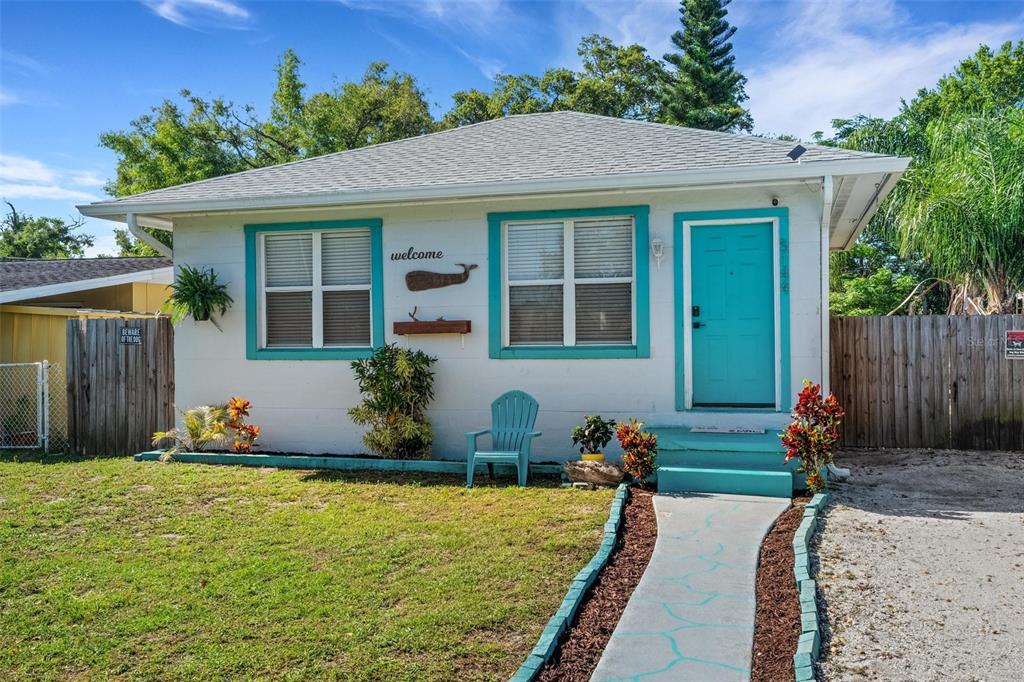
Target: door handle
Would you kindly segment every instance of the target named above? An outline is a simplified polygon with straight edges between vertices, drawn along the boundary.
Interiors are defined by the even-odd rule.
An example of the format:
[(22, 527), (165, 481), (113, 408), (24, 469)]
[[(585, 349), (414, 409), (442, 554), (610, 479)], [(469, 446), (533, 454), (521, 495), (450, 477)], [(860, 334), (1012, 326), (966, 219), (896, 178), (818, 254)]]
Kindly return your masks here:
[(702, 324), (700, 322), (696, 321), (694, 321), (692, 325), (693, 329), (697, 329), (701, 328)]

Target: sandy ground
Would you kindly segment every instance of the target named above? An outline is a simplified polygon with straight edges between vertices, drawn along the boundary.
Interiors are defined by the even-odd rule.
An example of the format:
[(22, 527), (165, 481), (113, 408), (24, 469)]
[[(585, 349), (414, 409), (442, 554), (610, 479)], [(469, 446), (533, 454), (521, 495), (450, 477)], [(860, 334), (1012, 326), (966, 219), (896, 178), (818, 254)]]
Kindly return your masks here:
[(839, 465), (853, 469), (850, 482), (834, 486), (834, 505), (830, 506), (820, 538), (820, 582), (825, 601), (827, 623), (822, 668), (826, 680), (1024, 680), (1024, 454), (917, 450), (891, 451), (846, 451), (836, 458)]

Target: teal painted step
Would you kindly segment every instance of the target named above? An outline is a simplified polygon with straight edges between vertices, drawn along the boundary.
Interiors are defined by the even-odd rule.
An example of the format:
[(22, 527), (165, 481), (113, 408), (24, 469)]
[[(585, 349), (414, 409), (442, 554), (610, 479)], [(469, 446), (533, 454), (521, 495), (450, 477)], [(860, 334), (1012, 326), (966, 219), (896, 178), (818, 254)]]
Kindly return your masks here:
[(699, 468), (668, 466), (659, 466), (657, 474), (659, 493), (680, 493), (693, 492), (750, 495), (791, 498), (793, 488), (793, 476), (788, 472), (734, 469)]
[(685, 427), (656, 427), (649, 427), (658, 437), (659, 492), (710, 492), (780, 496), (789, 496), (802, 485), (802, 476), (796, 473), (798, 461), (785, 462), (784, 451), (776, 430), (768, 428), (765, 433), (696, 433)]

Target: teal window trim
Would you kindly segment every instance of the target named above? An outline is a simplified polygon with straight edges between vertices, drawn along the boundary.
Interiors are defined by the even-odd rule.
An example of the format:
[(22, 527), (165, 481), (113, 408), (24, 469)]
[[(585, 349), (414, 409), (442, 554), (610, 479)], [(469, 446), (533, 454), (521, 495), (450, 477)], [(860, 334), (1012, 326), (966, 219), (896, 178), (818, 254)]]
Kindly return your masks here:
[[(244, 226), (246, 295), (246, 358), (252, 360), (350, 360), (370, 357), (374, 349), (384, 345), (383, 265), (382, 220), (377, 218), (366, 219), (264, 224), (248, 224)], [(263, 233), (294, 231), (320, 231), (369, 227), (371, 243), (371, 346), (362, 348), (259, 348), (259, 295), (257, 277), (257, 236)]]
[(687, 222), (758, 219), (778, 220), (779, 285), (780, 388), (781, 403), (775, 408), (713, 408), (717, 411), (742, 412), (788, 412), (792, 405), (791, 382), (789, 255), (789, 210), (785, 207), (772, 208), (742, 209), (731, 210), (675, 213), (673, 217), (675, 324), (675, 356), (676, 410), (684, 412), (708, 412), (708, 408), (687, 408), (685, 391), (684, 323), (686, 318), (683, 298), (684, 278), (683, 225)]
[[(649, 245), (649, 205), (488, 213), (488, 276), (489, 304), (488, 325), (489, 357), (493, 359), (589, 359), (650, 358)], [(505, 255), (502, 251), (502, 224), (506, 222), (552, 219), (561, 220), (603, 216), (630, 216), (634, 218), (635, 284), (635, 300), (634, 304), (635, 330), (634, 345), (522, 346), (502, 347), (503, 330), (502, 289)]]

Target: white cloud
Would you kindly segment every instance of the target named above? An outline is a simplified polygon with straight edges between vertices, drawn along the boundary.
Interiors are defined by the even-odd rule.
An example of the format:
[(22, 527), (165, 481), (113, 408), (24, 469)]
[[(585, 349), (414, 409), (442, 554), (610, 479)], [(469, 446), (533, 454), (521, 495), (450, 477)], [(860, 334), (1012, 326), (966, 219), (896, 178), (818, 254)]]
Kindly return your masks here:
[[(897, 112), (902, 98), (911, 98), (919, 88), (931, 86), (983, 43), (997, 45), (1024, 32), (1024, 22), (941, 25), (912, 28), (896, 10), (878, 15), (886, 21), (869, 30), (858, 25), (856, 15), (847, 23), (822, 13), (812, 13), (803, 28), (793, 25), (796, 47), (780, 58), (747, 72), (749, 104), (758, 131), (769, 133), (793, 133), (806, 138), (816, 130), (831, 131), (831, 119), (863, 113), (887, 118)], [(828, 35), (828, 41), (819, 41), (813, 36)], [(883, 9), (892, 3), (878, 3)]]
[(106, 179), (94, 172), (90, 171), (78, 171), (70, 174), (69, 179), (73, 184), (81, 186), (89, 186), (100, 187), (106, 184)]
[(514, 16), (505, 0), (337, 0), (343, 5), (353, 10), (378, 13), (392, 17), (431, 22), (452, 29), (468, 29), (479, 35), (486, 35), (508, 29), (508, 23)]
[(25, 181), (45, 183), (53, 182), (57, 177), (57, 172), (40, 161), (17, 155), (0, 153), (0, 180), (9, 181)]
[(141, 0), (149, 9), (162, 18), (182, 27), (193, 29), (211, 26), (236, 29), (249, 27), (253, 15), (246, 9), (232, 0)]
[(34, 75), (40, 75), (48, 72), (48, 68), (35, 59), (27, 55), (6, 49), (0, 50), (0, 60), (7, 69), (11, 69), (19, 72), (23, 74)]
[(72, 170), (68, 171), (54, 168), (38, 160), (14, 154), (0, 153), (0, 197), (11, 200), (20, 199), (40, 199), (86, 201), (98, 200), (98, 196), (82, 188), (103, 186), (104, 179), (92, 171)]
[(498, 74), (504, 72), (505, 64), (500, 60), (483, 57), (472, 54), (461, 48), (456, 46), (456, 50), (468, 61), (477, 66), (483, 76), (492, 82)]
[[(737, 2), (729, 5), (728, 21), (739, 28), (733, 46), (757, 40), (756, 60), (738, 65), (748, 78), (749, 105), (758, 133), (792, 133), (806, 138), (816, 130), (831, 131), (831, 120), (861, 113), (887, 117), (897, 113), (901, 98), (911, 99), (919, 88), (931, 86), (983, 43), (993, 46), (1024, 35), (1024, 15), (1002, 23), (962, 20), (956, 24), (922, 21), (923, 11), (916, 18), (896, 0), (788, 0), (777, 2)], [(640, 43), (657, 59), (670, 50), (670, 34), (679, 28), (678, 0), (638, 0), (628, 5), (617, 0), (577, 0), (560, 4), (559, 26), (564, 37), (560, 64), (579, 63), (574, 51), (580, 35), (596, 31), (609, 36), (618, 43)]]
[(6, 200), (27, 199), (67, 200), (80, 201), (95, 201), (100, 199), (90, 193), (56, 185), (11, 183), (2, 183), (0, 187), (0, 197)]
[(21, 103), (22, 99), (6, 88), (0, 88), (0, 107)]

